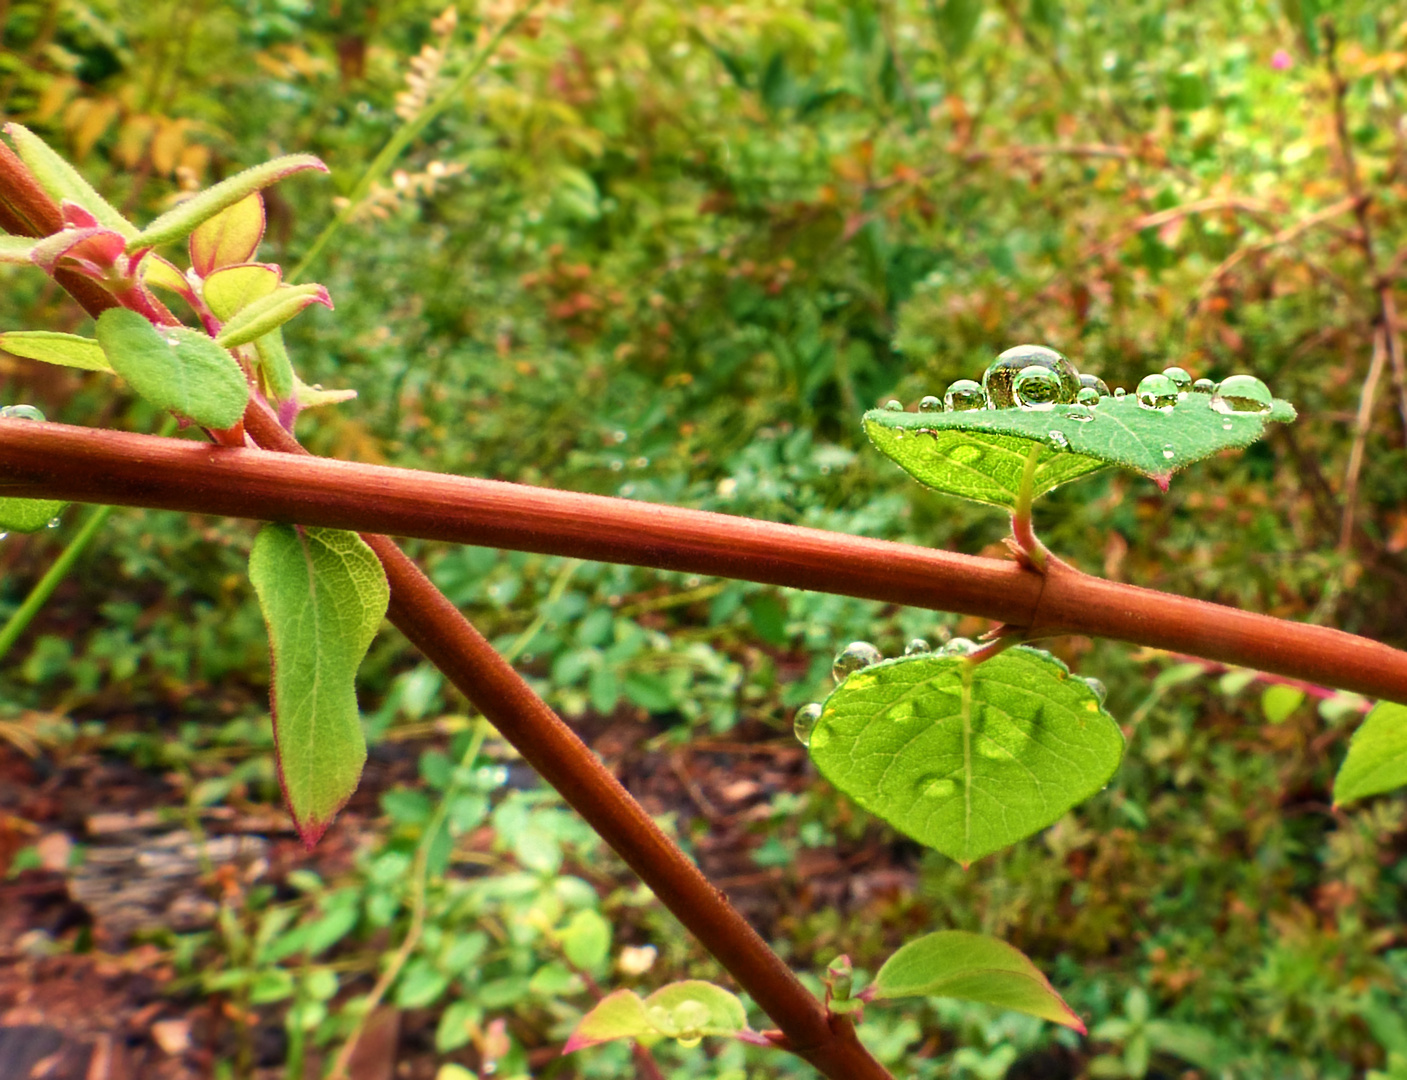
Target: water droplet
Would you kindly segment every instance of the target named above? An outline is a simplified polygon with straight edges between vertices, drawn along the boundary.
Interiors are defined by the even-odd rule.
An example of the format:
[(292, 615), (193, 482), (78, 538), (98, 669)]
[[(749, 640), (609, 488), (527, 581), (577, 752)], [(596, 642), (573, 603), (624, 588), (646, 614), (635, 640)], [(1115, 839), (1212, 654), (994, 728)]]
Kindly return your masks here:
[(914, 638), (909, 641), (905, 649), (905, 656), (911, 656), (925, 654), (931, 652), (929, 643), (924, 638)]
[(939, 651), (939, 655), (948, 656), (965, 656), (975, 652), (978, 647), (972, 640), (964, 637), (955, 637), (943, 645)]
[(1171, 444), (1165, 444), (1162, 450), (1162, 456), (1167, 460), (1172, 460), (1176, 454), (1175, 447)]
[(1068, 449), (1069, 445), (1069, 440), (1061, 430), (1053, 429), (1048, 432), (1049, 439), (1061, 450)]
[(8, 537), (8, 532), (0, 532), (0, 541), (2, 541)]
[(1107, 688), (1099, 679), (1091, 677), (1085, 677), (1083, 680), (1093, 692), (1102, 707), (1107, 697)]
[(1049, 404), (1073, 402), (1080, 388), (1079, 373), (1066, 357), (1052, 349), (1036, 345), (1020, 345), (1007, 350), (1000, 354), (987, 369), (983, 377), (983, 384), (988, 400), (988, 407), (995, 409), (1019, 406), (1014, 383), (1031, 367), (1042, 367), (1057, 376), (1057, 389)]
[(1178, 385), (1165, 374), (1157, 373), (1145, 376), (1138, 385), (1136, 392), (1138, 403), (1141, 407), (1152, 410), (1172, 411), (1178, 399)]
[(956, 792), (957, 786), (951, 778), (928, 775), (920, 778), (916, 785), (919, 795), (924, 798), (935, 799), (950, 797)]
[(1065, 418), (1071, 420), (1082, 423), (1089, 422), (1095, 418), (1095, 414), (1088, 405), (1078, 403), (1068, 407), (1064, 413)]
[(0, 418), (19, 419), (37, 421), (44, 421), (46, 416), (37, 408), (26, 403), (5, 407), (0, 407)]
[(654, 1006), (649, 1008), (647, 1016), (651, 1024), (660, 1031), (671, 1036), (677, 1032), (672, 1012), (662, 1006)]
[(1113, 396), (1117, 399), (1121, 399), (1126, 396), (1126, 391), (1123, 387), (1119, 387), (1114, 390)]
[(624, 442), (627, 437), (627, 433), (623, 430), (615, 430), (611, 436), (612, 441), (617, 444)]
[(903, 407), (902, 403), (895, 399), (891, 399), (883, 405), (883, 410), (894, 412), (903, 411)]
[(1264, 382), (1254, 376), (1241, 374), (1230, 376), (1219, 385), (1210, 402), (1212, 409), (1225, 414), (1264, 414), (1270, 412), (1273, 406), (1273, 395)]
[(57, 516), (50, 519), (46, 527), (49, 529), (55, 529), (59, 527), (61, 523), (61, 519)]
[(832, 669), (833, 678), (838, 683), (855, 672), (882, 661), (883, 656), (876, 647), (868, 642), (859, 641), (848, 644), (835, 658)]
[(1061, 381), (1058, 374), (1046, 367), (1038, 365), (1030, 365), (1019, 372), (1013, 384), (1016, 405), (1024, 410), (1046, 411), (1053, 408), (1060, 397), (1062, 390)]
[(969, 379), (960, 379), (952, 383), (948, 388), (945, 395), (945, 404), (947, 411), (967, 411), (987, 408), (987, 396), (981, 384)]
[(1206, 378), (1196, 379), (1192, 387), (1192, 392), (1210, 394), (1214, 393), (1217, 385), (1210, 379)]
[(926, 395), (921, 400), (919, 404), (919, 412), (937, 412), (942, 410), (942, 402), (938, 397), (931, 395)]
[(1081, 373), (1079, 377), (1081, 390), (1093, 390), (1100, 397), (1110, 396), (1109, 386), (1101, 379), (1093, 374)]
[(1176, 366), (1172, 366), (1164, 369), (1162, 373), (1174, 382), (1180, 392), (1186, 391), (1192, 386), (1193, 382), (1191, 375), (1183, 368)]
[(810, 746), (815, 727), (822, 714), (822, 705), (815, 703), (811, 703), (798, 708), (794, 716), (793, 730), (798, 741), (804, 746)]
[(165, 336), (165, 342), (170, 346), (179, 346), (180, 340), (175, 334), (169, 334)]
[(1084, 387), (1077, 394), (1077, 403), (1086, 406), (1097, 406), (1101, 396), (1098, 390), (1088, 387)]
[(1223, 420), (1222, 425), (1222, 429), (1226, 431), (1230, 431), (1233, 426), (1232, 422), (1229, 420)]

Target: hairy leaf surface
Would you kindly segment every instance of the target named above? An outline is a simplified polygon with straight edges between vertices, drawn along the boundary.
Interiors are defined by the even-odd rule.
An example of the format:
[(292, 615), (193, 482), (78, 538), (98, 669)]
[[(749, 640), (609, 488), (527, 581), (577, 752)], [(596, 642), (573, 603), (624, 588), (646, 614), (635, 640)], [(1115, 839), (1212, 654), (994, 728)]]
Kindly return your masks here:
[(357, 785), (366, 754), (355, 691), (355, 674), (385, 614), (390, 594), (383, 569), (371, 550), (354, 532), (267, 524), (260, 532), (251, 551), (249, 570), (270, 635), (274, 674), (272, 700), (279, 773), (292, 816), (306, 844), (314, 844)]
[(0, 334), (0, 348), (15, 355), (52, 364), (85, 370), (112, 373), (113, 369), (98, 342), (93, 339), (65, 333), (45, 331), (12, 331)]
[(231, 427), (241, 419), (249, 397), (248, 381), (235, 359), (206, 335), (186, 327), (165, 327), (159, 331), (140, 314), (121, 308), (104, 311), (97, 322), (97, 339), (111, 366), (147, 401), (212, 429), (223, 430)]
[(1101, 789), (1113, 775), (1122, 754), (1123, 735), (1094, 690), (1048, 653), (1019, 645), (976, 666), (957, 656), (931, 655), (890, 660), (854, 672), (832, 692), (811, 735), (809, 752), (822, 774), (857, 803), (920, 842), (966, 864), (1031, 835)]

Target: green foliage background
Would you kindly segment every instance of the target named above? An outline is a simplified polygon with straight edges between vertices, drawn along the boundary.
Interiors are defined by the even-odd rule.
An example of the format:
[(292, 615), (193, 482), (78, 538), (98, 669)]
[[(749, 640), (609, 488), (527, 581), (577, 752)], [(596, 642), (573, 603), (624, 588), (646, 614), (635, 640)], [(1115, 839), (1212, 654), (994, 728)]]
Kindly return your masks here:
[[(1149, 481), (1110, 472), (1060, 488), (1036, 510), (1046, 543), (1084, 568), (1124, 580), (1350, 630), (1407, 647), (1407, 463), (1400, 381), (1387, 363), (1368, 414), (1354, 530), (1339, 539), (1359, 399), (1407, 231), (1407, 5), (1325, 0), (1180, 5), (1150, 0), (744, 0), (725, 6), (581, 1), (543, 4), (461, 101), (437, 118), (309, 274), (330, 288), (338, 310), (311, 309), (286, 335), (304, 380), (359, 390), (359, 401), (305, 418), (299, 434), (319, 453), (654, 500), (995, 555), (1004, 515), (926, 493), (865, 444), (858, 416), (891, 396), (912, 404), (1021, 341), (1049, 343), (1116, 386), (1175, 362), (1199, 376), (1256, 373), (1301, 413), (1248, 451), (1194, 466), (1163, 497)], [(1019, 1055), (1063, 1041), (1111, 1075), (1140, 1071), (1132, 1046), (1140, 1006), (1220, 1040), (1233, 1076), (1358, 1077), (1406, 1052), (1407, 800), (1400, 794), (1331, 814), (1328, 789), (1355, 715), (1307, 703), (1271, 724), (1254, 690), (1171, 660), (1076, 638), (1055, 647), (1078, 672), (1105, 680), (1131, 749), (1112, 786), (1046, 833), (968, 870), (903, 844), (819, 784), (751, 825), (757, 861), (798, 892), (797, 853), (881, 837), (920, 886), (842, 904), (789, 904), (772, 935), (798, 967), (818, 971), (841, 950), (870, 972), (904, 939), (945, 926), (1002, 935), (1034, 956), (1091, 1026), (1126, 1017), (1093, 1043), (972, 1006), (873, 1009), (865, 1035), (901, 1076), (1000, 1077)], [(238, 0), (66, 3), (14, 0), (1, 8), (0, 97), (6, 111), (69, 152), (113, 203), (148, 221), (184, 186), (204, 185), (277, 153), (315, 152), (333, 166), (332, 182), (295, 178), (274, 191), (264, 257), (293, 266), (400, 120), (412, 58), (438, 44), (435, 4)], [(266, 733), (267, 643), (243, 568), (254, 533), (246, 523), (120, 512), (0, 673), (6, 715), (41, 736), (57, 759), (101, 751), (184, 776), (191, 799), (243, 804), (276, 798)], [(589, 729), (627, 720), (670, 744), (699, 735), (787, 736), (792, 709), (825, 693), (833, 651), (861, 637), (896, 655), (909, 637), (985, 629), (946, 615), (674, 575), (528, 556), (424, 544), (412, 546), (448, 595), (504, 646), (543, 616), (519, 664), (554, 706)], [(531, 1050), (558, 1043), (588, 1000), (550, 942), (584, 912), (604, 912), (620, 941), (656, 941), (662, 958), (641, 986), (715, 972), (619, 870), (611, 889), (578, 873), (597, 845), (553, 800), (488, 768), (459, 787), (458, 828), (490, 827), (506, 878), (434, 877), (429, 940), (396, 987), (397, 1002), (482, 1022), (509, 1015), (513, 1048), (499, 1075), (525, 1074)], [(433, 806), (419, 788), (384, 793), (384, 816), (343, 880), (243, 895), (224, 932), (167, 941), (197, 993), (245, 993), (277, 1026), (329, 989), (308, 982), (279, 935), (335, 916), (333, 945), (352, 955), (407, 916), (401, 880)], [(372, 746), (464, 709), (394, 633), (382, 633), (363, 671), (361, 699)], [(92, 376), (1, 359), (0, 395), (69, 422), (154, 431), (151, 411)], [(85, 331), (77, 311), (36, 275), (3, 267), (4, 326)], [(658, 1051), (675, 1076), (803, 1075), (804, 1067), (749, 1047)], [(15, 608), (76, 524), (0, 545), (0, 617)], [(627, 1059), (609, 1047), (535, 1069), (532, 1075), (620, 1076)], [(333, 1044), (350, 1022), (336, 1005), (306, 1014), (313, 1044)], [(426, 754), (428, 790), (445, 789), (459, 739)], [(441, 74), (470, 55), (477, 13), (464, 10)], [(1340, 131), (1324, 19), (1333, 20), (1343, 91)], [(1375, 253), (1367, 262), (1350, 199), (1362, 190)], [(1188, 1064), (1150, 1035), (1154, 1072)], [(446, 1039), (445, 1060), (478, 1060)]]

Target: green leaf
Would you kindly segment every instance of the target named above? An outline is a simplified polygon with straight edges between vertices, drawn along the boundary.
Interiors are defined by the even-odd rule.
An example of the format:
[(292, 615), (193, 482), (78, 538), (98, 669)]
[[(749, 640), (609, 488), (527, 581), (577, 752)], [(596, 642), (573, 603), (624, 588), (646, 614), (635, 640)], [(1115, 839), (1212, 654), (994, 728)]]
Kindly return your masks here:
[(875, 978), (872, 1000), (922, 996), (946, 997), (979, 1002), (1036, 1016), (1084, 1033), (1086, 1027), (1029, 959), (1010, 945), (990, 937), (961, 931), (940, 931), (907, 943), (885, 962)]
[(355, 693), (355, 674), (385, 614), (390, 594), (383, 569), (369, 547), (355, 533), (269, 524), (260, 531), (250, 555), (250, 574), (270, 633), (273, 661), (273, 713), (279, 773), (289, 807), (305, 844), (313, 845), (357, 785), (366, 753)]
[(976, 665), (960, 657), (939, 655), (908, 657), (882, 662), (853, 673), (830, 694), (810, 738), (809, 753), (823, 775), (856, 802), (906, 834), (966, 865), (1035, 833), (1102, 788), (1116, 770), (1123, 748), (1123, 735), (1093, 689), (1046, 652), (1019, 645)]
[(1305, 692), (1301, 688), (1276, 683), (1266, 687), (1262, 694), (1261, 704), (1264, 715), (1270, 724), (1280, 724), (1290, 717), (1303, 702), (1305, 698)]
[(1367, 716), (1352, 738), (1346, 758), (1335, 779), (1333, 795), (1336, 806), (1386, 792), (1407, 784), (1407, 706), (1384, 701), (1377, 704)]
[(7, 235), (0, 235), (0, 263), (24, 265), (32, 265), (31, 256), (37, 242), (31, 238)]
[(140, 263), (141, 281), (148, 287), (155, 287), (175, 292), (194, 308), (198, 307), (197, 297), (190, 283), (176, 266), (158, 255), (150, 253)]
[(189, 235), (199, 226), (234, 204), (294, 173), (310, 169), (326, 172), (327, 168), (319, 159), (310, 155), (298, 154), (283, 156), (244, 171), (178, 204), (174, 209), (159, 217), (129, 241), (127, 249), (129, 254), (146, 247), (153, 247), (177, 241)]
[(28, 129), (17, 123), (6, 124), (5, 130), (15, 144), (18, 154), (47, 193), (58, 203), (68, 200), (84, 208), (104, 226), (130, 239), (138, 235), (137, 227), (126, 219), (91, 186), (73, 166)]
[(563, 1049), (563, 1053), (621, 1038), (633, 1038), (652, 1041), (662, 1036), (678, 1039), (684, 1045), (694, 1045), (705, 1035), (735, 1037), (757, 1042), (762, 1038), (747, 1027), (746, 1012), (740, 1000), (728, 991), (704, 981), (688, 980), (665, 986), (644, 999), (629, 990), (618, 990), (606, 996), (582, 1018)]
[(10, 532), (33, 533), (45, 528), (62, 510), (67, 504), (62, 501), (43, 500), (20, 498), (0, 497), (0, 533)]
[(276, 264), (246, 263), (223, 267), (210, 274), (203, 282), (202, 295), (211, 312), (223, 323), (253, 302), (268, 296), (278, 288), (281, 282), (281, 270)]
[(982, 12), (983, 0), (943, 0), (941, 6), (934, 4), (932, 8), (940, 40), (946, 52), (952, 57), (958, 58), (972, 42)]
[(97, 324), (97, 339), (113, 370), (123, 377), (139, 395), (154, 404), (211, 429), (222, 430), (232, 427), (242, 416), (249, 399), (248, 381), (235, 358), (204, 334), (186, 327), (164, 327), (160, 331), (138, 313), (117, 307), (102, 313)]
[(197, 226), (190, 236), (189, 251), (192, 267), (201, 278), (205, 278), (220, 267), (244, 263), (253, 257), (263, 236), (266, 222), (263, 197), (255, 191)]
[(229, 348), (254, 341), (279, 328), (313, 303), (322, 303), (330, 309), (333, 305), (326, 289), (317, 283), (297, 286), (280, 286), (273, 292), (249, 303), (235, 314), (226, 322), (215, 340), (220, 345)]
[[(276, 329), (255, 340), (255, 344), (265, 388), (269, 396), (278, 401), (287, 401), (295, 396), (298, 383), (285, 347), (281, 331)], [(329, 396), (339, 400), (347, 399), (334, 393)], [(355, 398), (356, 391), (342, 392)], [(300, 407), (304, 404), (300, 398)]]
[(44, 331), (13, 331), (0, 334), (0, 348), (17, 356), (63, 366), (85, 370), (112, 373), (112, 368), (97, 341), (76, 335)]
[(1122, 398), (1105, 398), (1090, 410), (1095, 419), (1083, 422), (1071, 418), (1082, 407), (1065, 405), (1046, 411), (1013, 408), (915, 414), (874, 409), (864, 415), (864, 427), (874, 445), (922, 483), (938, 491), (1014, 509), (1028, 455), (1034, 445), (1041, 446), (1034, 477), (1033, 497), (1112, 464), (1144, 474), (1165, 487), (1172, 473), (1223, 450), (1248, 446), (1262, 436), (1266, 421), (1289, 422), (1297, 418), (1294, 408), (1278, 399), (1269, 414), (1221, 413), (1211, 408), (1208, 394), (1188, 394), (1170, 411), (1142, 408), (1131, 393)]
[(576, 913), (561, 933), (561, 945), (566, 958), (575, 966), (588, 972), (593, 972), (603, 967), (608, 957), (612, 936), (610, 924), (596, 911), (588, 909)]

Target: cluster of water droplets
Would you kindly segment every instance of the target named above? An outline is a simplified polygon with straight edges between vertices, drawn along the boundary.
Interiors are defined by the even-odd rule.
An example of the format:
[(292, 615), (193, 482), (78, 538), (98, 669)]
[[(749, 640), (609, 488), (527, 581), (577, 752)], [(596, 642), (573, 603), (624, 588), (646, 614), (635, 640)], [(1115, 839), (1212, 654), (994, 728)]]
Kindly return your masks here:
[[(832, 676), (837, 684), (844, 681), (849, 675), (883, 661), (884, 657), (877, 647), (867, 641), (857, 641), (849, 644), (837, 654), (832, 667)], [(946, 641), (935, 650), (925, 638), (912, 638), (905, 647), (904, 655), (908, 657), (925, 655), (952, 656), (967, 656), (980, 647), (970, 639), (959, 637)], [(803, 746), (811, 747), (813, 734), (824, 709), (821, 704), (811, 703), (798, 708), (794, 716), (793, 729), (796, 737)]]
[[(1040, 345), (1020, 345), (1004, 351), (989, 365), (980, 382), (961, 378), (950, 385), (942, 398), (930, 394), (919, 401), (918, 412), (929, 413), (1016, 408), (1029, 412), (1052, 412), (1060, 418), (1082, 424), (1093, 422), (1099, 414), (1099, 406), (1106, 398), (1122, 399), (1127, 395), (1123, 387), (1113, 390), (1098, 376), (1079, 372), (1070, 360), (1055, 350)], [(1211, 409), (1223, 415), (1265, 415), (1273, 408), (1273, 395), (1264, 382), (1249, 374), (1232, 375), (1219, 384), (1205, 378), (1195, 380), (1183, 367), (1173, 366), (1144, 377), (1135, 389), (1135, 398), (1140, 408), (1166, 413), (1191, 396), (1203, 395)], [(1054, 429), (1049, 432), (1051, 440), (1062, 449), (1070, 446), (1067, 434)], [(883, 408), (890, 411), (904, 411), (903, 403), (890, 399)], [(1170, 460), (1176, 455), (1169, 445), (1163, 455)], [(1229, 431), (1233, 422), (1227, 419), (1222, 426)]]

